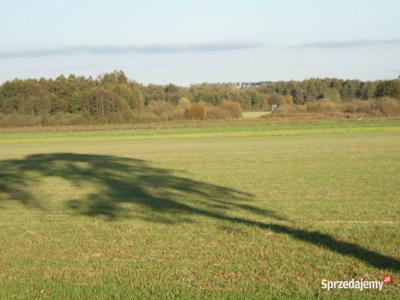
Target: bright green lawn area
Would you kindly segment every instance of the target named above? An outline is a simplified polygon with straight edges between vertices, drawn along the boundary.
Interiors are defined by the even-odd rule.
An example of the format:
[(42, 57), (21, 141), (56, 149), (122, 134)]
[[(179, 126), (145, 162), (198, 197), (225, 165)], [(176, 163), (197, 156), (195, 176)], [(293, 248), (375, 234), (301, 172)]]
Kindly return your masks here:
[[(263, 120), (255, 122), (182, 123), (178, 126), (149, 127), (93, 128), (88, 131), (57, 131), (17, 130), (0, 132), (0, 298), (97, 299), (146, 298), (252, 298), (323, 297), (382, 298), (397, 299), (400, 294), (400, 121), (337, 121), (278, 124), (268, 124)], [(381, 291), (321, 290), (321, 279), (342, 280), (381, 280), (384, 274), (392, 274), (395, 282)]]
[(249, 119), (260, 118), (264, 116), (265, 116), (271, 112), (261, 111), (256, 111), (254, 112), (244, 112), (242, 113), (242, 117), (246, 119), (247, 118)]

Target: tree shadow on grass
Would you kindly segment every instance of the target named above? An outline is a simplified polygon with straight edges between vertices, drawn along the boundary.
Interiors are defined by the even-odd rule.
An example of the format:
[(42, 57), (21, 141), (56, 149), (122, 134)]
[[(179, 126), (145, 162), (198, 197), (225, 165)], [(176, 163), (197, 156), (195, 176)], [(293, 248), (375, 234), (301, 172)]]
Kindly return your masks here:
[[(202, 216), (217, 220), (254, 226), (280, 234), (287, 235), (295, 239), (328, 249), (339, 254), (353, 257), (370, 265), (379, 268), (400, 271), (400, 261), (396, 259), (367, 249), (355, 244), (337, 240), (332, 236), (316, 231), (307, 231), (289, 223), (290, 221), (271, 210), (262, 209), (247, 203), (254, 196), (237, 190), (195, 180), (176, 175), (175, 171), (155, 167), (142, 160), (102, 155), (77, 154), (69, 153), (57, 153), (32, 155), (20, 160), (10, 160), (0, 161), (0, 200), (11, 200), (19, 202), (26, 207), (45, 210), (47, 205), (42, 201), (31, 191), (32, 187), (39, 184), (45, 178), (60, 178), (84, 190), (87, 186), (92, 185), (96, 187), (96, 192), (82, 196), (77, 199), (68, 199), (66, 206), (76, 214), (94, 217), (104, 217), (109, 220), (116, 220), (122, 218), (140, 218), (144, 220), (174, 224), (182, 222), (192, 222), (195, 216)], [(287, 221), (285, 225), (278, 223), (265, 223), (245, 218), (232, 216), (232, 212), (242, 211), (249, 215), (268, 218), (278, 221)]]

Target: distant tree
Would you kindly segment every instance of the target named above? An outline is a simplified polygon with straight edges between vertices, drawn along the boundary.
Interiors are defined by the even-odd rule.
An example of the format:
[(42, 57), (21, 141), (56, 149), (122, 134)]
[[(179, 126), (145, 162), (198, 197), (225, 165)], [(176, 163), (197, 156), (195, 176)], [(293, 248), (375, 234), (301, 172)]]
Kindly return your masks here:
[(130, 105), (128, 106), (132, 109), (139, 109), (143, 107), (144, 105), (144, 96), (139, 85), (135, 84), (131, 84), (123, 83), (124, 84), (114, 85), (112, 88), (113, 95), (118, 98), (118, 101), (124, 101)]
[[(326, 109), (332, 107), (340, 109), (344, 106), (344, 111), (357, 113), (370, 113), (374, 111), (386, 115), (397, 113), (397, 102), (400, 98), (400, 79), (377, 81), (344, 80), (332, 78), (320, 79), (316, 78), (300, 81), (286, 81), (268, 82), (239, 89), (236, 84), (225, 83), (219, 84), (197, 84), (187, 88), (172, 84), (144, 86), (128, 79), (123, 71), (116, 71), (100, 75), (96, 78), (72, 75), (60, 76), (55, 79), (32, 79), (7, 81), (0, 85), (0, 116), (15, 114), (18, 124), (33, 124), (31, 120), (44, 120), (41, 124), (49, 124), (52, 115), (59, 115), (51, 121), (72, 117), (71, 120), (126, 121), (141, 119), (138, 114), (148, 114), (145, 118), (152, 119), (157, 118), (170, 120), (183, 117), (183, 111), (186, 111), (185, 118), (204, 119), (208, 110), (209, 118), (231, 118), (230, 108), (239, 106), (246, 110), (260, 110), (284, 104), (287, 111), (297, 111)], [(352, 106), (362, 107), (362, 109), (351, 109)], [(346, 102), (346, 104), (336, 105), (341, 102)], [(388, 98), (382, 100), (372, 98)], [(362, 99), (370, 101), (360, 101), (356, 99)], [(333, 101), (334, 105), (325, 99)]]
[(282, 96), (282, 104), (288, 105), (292, 105), (293, 103), (293, 96), (290, 94), (286, 94)]
[(24, 81), (16, 79), (17, 80), (9, 81), (5, 82), (1, 87), (0, 92), (0, 111), (5, 114), (22, 113), (21, 109), (20, 109), (24, 100), (26, 92), (26, 85)]
[(333, 88), (329, 88), (324, 91), (324, 98), (327, 98), (336, 103), (339, 103), (341, 101), (341, 97), (339, 91), (337, 89)]
[(100, 84), (103, 84), (108, 85), (110, 84), (112, 85), (117, 84), (121, 84), (128, 83), (128, 79), (124, 72), (122, 71), (113, 71), (115, 72), (107, 73), (106, 73), (98, 77)]
[(170, 110), (170, 106), (172, 105), (165, 101), (156, 101), (152, 100), (149, 104), (148, 107), (153, 113), (159, 116), (166, 115)]
[(50, 103), (48, 95), (45, 90), (40, 84), (37, 80), (30, 79), (25, 81), (25, 91), (23, 95), (21, 95), (20, 104), (19, 110), (25, 114), (30, 114), (34, 116), (46, 114), (50, 112)]
[(166, 101), (171, 103), (176, 104), (178, 103), (180, 98), (184, 97), (185, 95), (184, 89), (182, 89), (177, 86), (173, 84), (168, 84), (165, 89), (165, 91)]
[(303, 88), (299, 86), (297, 86), (292, 90), (292, 94), (294, 103), (300, 105), (305, 103), (305, 92)]
[(182, 97), (179, 101), (178, 106), (183, 109), (186, 109), (190, 107), (191, 105), (191, 101), (186, 97)]
[(370, 99), (374, 97), (375, 97), (376, 94), (377, 82), (367, 82), (365, 83), (364, 83), (363, 87), (361, 90), (361, 98), (366, 99)]
[(144, 89), (145, 105), (146, 105), (152, 101), (152, 100), (159, 101), (166, 101), (167, 97), (166, 96), (165, 87), (160, 85), (156, 85), (150, 84)]
[(396, 79), (394, 80), (382, 81), (377, 84), (376, 91), (376, 96), (378, 97), (382, 97), (387, 96), (395, 98), (400, 99), (400, 79)]
[(87, 91), (84, 108), (85, 112), (93, 116), (104, 116), (113, 110), (111, 109), (113, 100), (112, 93), (111, 91), (105, 88), (100, 86), (101, 87), (94, 87)]
[(271, 95), (268, 100), (268, 103), (270, 107), (273, 105), (279, 106), (283, 104), (283, 100), (284, 101), (282, 96), (275, 93)]

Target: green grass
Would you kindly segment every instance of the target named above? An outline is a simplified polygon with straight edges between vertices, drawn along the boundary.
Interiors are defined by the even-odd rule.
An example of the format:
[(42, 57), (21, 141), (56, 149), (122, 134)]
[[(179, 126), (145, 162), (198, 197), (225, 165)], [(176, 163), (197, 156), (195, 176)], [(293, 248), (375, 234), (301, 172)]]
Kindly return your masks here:
[(242, 116), (245, 120), (247, 118), (249, 119), (260, 118), (269, 114), (271, 112), (261, 111), (257, 111), (255, 112), (244, 112), (243, 111)]
[[(192, 299), (215, 298), (333, 298), (338, 297), (395, 299), (400, 297), (400, 121), (332, 121), (297, 123), (270, 123), (263, 120), (251, 122), (203, 122), (141, 126), (87, 127), (85, 131), (75, 131), (70, 128), (22, 130), (4, 130), (0, 135), (0, 298), (97, 299), (144, 298), (181, 298)], [(344, 280), (358, 279), (379, 280), (387, 273), (394, 277), (394, 283), (384, 287), (383, 291), (321, 290), (321, 279)]]
[(400, 133), (400, 120), (393, 120), (379, 121), (375, 120), (363, 121), (317, 121), (282, 123), (274, 122), (270, 123), (264, 120), (250, 120), (242, 121), (223, 121), (171, 123), (163, 123), (123, 125), (119, 126), (114, 125), (98, 126), (94, 125), (81, 127), (77, 130), (72, 127), (41, 127), (29, 129), (0, 129), (0, 146), (14, 143), (57, 142), (120, 141), (167, 139), (184, 139), (239, 137), (255, 137), (311, 135), (315, 136), (350, 133), (359, 134), (376, 132), (377, 133)]

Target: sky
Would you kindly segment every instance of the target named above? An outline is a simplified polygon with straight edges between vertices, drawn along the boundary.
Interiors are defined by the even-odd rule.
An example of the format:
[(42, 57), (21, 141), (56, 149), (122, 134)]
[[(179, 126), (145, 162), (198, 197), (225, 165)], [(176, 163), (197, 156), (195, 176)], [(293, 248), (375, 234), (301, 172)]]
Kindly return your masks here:
[(182, 85), (206, 82), (235, 82), (295, 80), (317, 77), (330, 77), (367, 80), (397, 78), (400, 74), (400, 0), (337, 0), (333, 1), (313, 0), (197, 0), (150, 0), (142, 1), (115, 0), (111, 1), (99, 0), (0, 0), (0, 82), (17, 78), (34, 78), (73, 74), (95, 77), (100, 74), (122, 69), (130, 79), (146, 84), (152, 83), (161, 84), (172, 83)]

